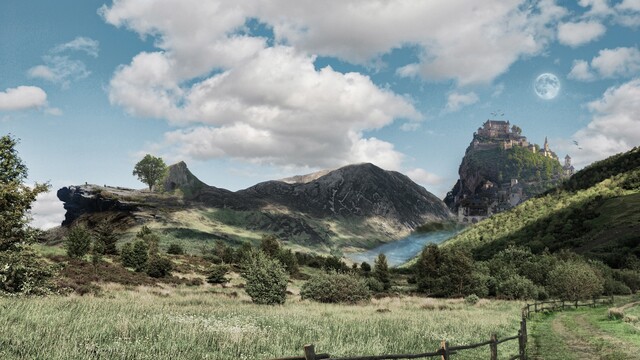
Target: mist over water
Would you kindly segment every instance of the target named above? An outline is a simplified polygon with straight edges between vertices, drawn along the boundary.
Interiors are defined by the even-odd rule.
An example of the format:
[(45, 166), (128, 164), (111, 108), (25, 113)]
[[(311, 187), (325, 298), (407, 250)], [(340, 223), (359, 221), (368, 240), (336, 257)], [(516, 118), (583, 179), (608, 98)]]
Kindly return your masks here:
[(440, 243), (452, 237), (458, 233), (461, 229), (451, 229), (431, 232), (427, 233), (413, 234), (395, 242), (382, 245), (373, 249), (364, 252), (348, 254), (346, 256), (353, 261), (360, 263), (365, 261), (373, 266), (375, 258), (381, 253), (386, 255), (389, 266), (394, 267), (402, 264), (420, 253), (425, 245), (432, 243)]

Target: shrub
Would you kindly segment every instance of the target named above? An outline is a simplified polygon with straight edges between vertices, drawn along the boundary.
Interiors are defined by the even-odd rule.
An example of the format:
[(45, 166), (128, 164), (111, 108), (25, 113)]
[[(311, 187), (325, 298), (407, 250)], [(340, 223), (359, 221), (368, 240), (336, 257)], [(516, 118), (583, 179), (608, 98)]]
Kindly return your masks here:
[(171, 243), (173, 244), (170, 244), (167, 250), (168, 255), (169, 254), (176, 255), (182, 255), (184, 254), (184, 250), (181, 245), (176, 243)]
[(366, 273), (369, 273), (372, 269), (370, 264), (365, 261), (363, 261), (360, 266), (361, 270)]
[(497, 295), (503, 298), (512, 300), (519, 299), (537, 299), (538, 296), (537, 287), (532, 281), (522, 276), (516, 274), (512, 274), (497, 283)]
[(384, 284), (377, 279), (373, 277), (370, 277), (365, 280), (368, 287), (370, 291), (377, 293), (385, 291)]
[(145, 269), (148, 258), (148, 246), (143, 240), (137, 240), (132, 243), (128, 243), (124, 245), (121, 250), (121, 261), (124, 267), (129, 267), (134, 268), (137, 272), (141, 272)]
[(91, 235), (85, 227), (81, 226), (74, 226), (70, 231), (64, 241), (64, 245), (68, 256), (72, 258), (82, 258), (90, 251), (92, 242)]
[(94, 232), (95, 241), (100, 243), (102, 247), (100, 254), (111, 255), (117, 255), (118, 251), (117, 250), (116, 245), (118, 238), (114, 232), (112, 226), (106, 221), (101, 222), (95, 227)]
[(284, 268), (279, 261), (268, 257), (263, 252), (256, 252), (249, 260), (244, 269), (243, 276), (246, 280), (245, 290), (254, 303), (272, 305), (285, 303), (286, 298), (286, 289), (288, 276)]
[(34, 253), (28, 250), (21, 251), (0, 251), (0, 295), (5, 294), (15, 294), (20, 293), (24, 295), (45, 295), (51, 293), (52, 285), (50, 281), (53, 274), (53, 269)]
[(213, 265), (208, 272), (207, 277), (207, 282), (213, 284), (224, 284), (230, 281), (226, 276), (230, 269), (228, 265), (223, 264), (221, 265)]
[(165, 277), (170, 274), (171, 270), (172, 270), (173, 266), (172, 262), (168, 259), (164, 257), (158, 256), (153, 256), (147, 261), (146, 268), (146, 273), (150, 276), (156, 278), (160, 278)]
[(390, 277), (389, 273), (387, 260), (384, 254), (380, 253), (376, 259), (374, 263), (374, 267), (373, 274), (375, 278), (383, 284), (385, 290), (390, 289), (391, 285)]
[(548, 289), (551, 294), (565, 300), (573, 300), (588, 299), (598, 295), (602, 294), (604, 287), (604, 280), (590, 265), (585, 262), (577, 260), (572, 260), (559, 263), (549, 274)]
[(354, 303), (362, 301), (368, 301), (371, 296), (367, 282), (363, 279), (352, 275), (332, 273), (326, 273), (313, 276), (302, 286), (300, 294), (302, 299), (308, 299), (324, 303)]
[(477, 295), (473, 294), (471, 294), (464, 298), (465, 303), (468, 305), (475, 305), (480, 299)]

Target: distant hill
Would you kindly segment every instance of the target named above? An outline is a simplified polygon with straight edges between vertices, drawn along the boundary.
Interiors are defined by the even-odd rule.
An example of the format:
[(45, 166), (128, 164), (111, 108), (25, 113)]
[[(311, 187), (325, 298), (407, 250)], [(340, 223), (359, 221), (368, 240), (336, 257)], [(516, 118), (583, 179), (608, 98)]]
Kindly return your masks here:
[(556, 154), (551, 150), (546, 139), (542, 147), (528, 141), (519, 127), (506, 121), (487, 120), (473, 135), (473, 139), (466, 151), (459, 168), (459, 179), (444, 200), (461, 222), (474, 223), (492, 215), (513, 207), (525, 200), (557, 185), (565, 176), (569, 176), (573, 170), (569, 162), (564, 169)]
[(274, 234), (293, 245), (323, 249), (328, 251), (345, 247), (366, 248), (403, 237), (427, 222), (451, 220), (451, 214), (443, 202), (404, 175), (393, 171), (386, 171), (372, 164), (349, 165), (335, 170), (300, 176), (280, 181), (269, 181), (235, 192), (207, 185), (191, 173), (184, 161), (171, 166), (163, 185), (164, 193), (151, 193), (144, 191), (91, 185), (64, 187), (57, 194), (67, 210), (64, 226), (79, 222), (92, 224), (103, 218), (112, 219), (125, 231), (131, 232), (143, 224), (160, 229), (169, 238), (221, 239), (233, 243), (258, 240), (263, 234)]
[(469, 228), (446, 243), (448, 245), (458, 244), (472, 250), (476, 258), (485, 259), (511, 244), (521, 245), (531, 248), (534, 253), (540, 253), (546, 250), (555, 252), (565, 248), (602, 261), (613, 267), (621, 267), (631, 253), (640, 259), (640, 148), (635, 148), (629, 151), (595, 163), (577, 173), (557, 187), (525, 202), (517, 207), (489, 218)]

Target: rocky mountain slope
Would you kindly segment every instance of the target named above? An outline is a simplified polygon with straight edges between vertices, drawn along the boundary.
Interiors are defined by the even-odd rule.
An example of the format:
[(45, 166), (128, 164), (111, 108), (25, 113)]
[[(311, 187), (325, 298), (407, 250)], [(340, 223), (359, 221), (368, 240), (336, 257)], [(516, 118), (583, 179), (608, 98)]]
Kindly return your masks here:
[(145, 191), (89, 185), (65, 187), (57, 192), (67, 211), (64, 226), (77, 222), (93, 223), (98, 218), (119, 218), (118, 222), (129, 224), (123, 228), (133, 229), (143, 224), (161, 229), (169, 236), (190, 234), (202, 239), (211, 238), (239, 242), (256, 239), (265, 234), (273, 234), (292, 244), (323, 248), (327, 250), (345, 247), (365, 248), (381, 243), (395, 240), (408, 234), (419, 226), (432, 221), (445, 221), (451, 219), (451, 213), (442, 201), (400, 173), (381, 169), (371, 164), (351, 165), (335, 170), (291, 178), (284, 181), (269, 181), (235, 192), (207, 185), (191, 173), (184, 162), (170, 166), (164, 185), (164, 193), (150, 193)]
[(577, 173), (558, 186), (525, 202), (519, 206), (489, 218), (466, 230), (448, 241), (449, 245), (458, 244), (472, 251), (477, 259), (485, 259), (510, 245), (519, 245), (528, 247), (535, 253), (568, 249), (602, 261), (614, 268), (626, 266), (631, 254), (633, 259), (640, 259), (640, 148), (635, 148), (629, 151), (595, 163)]

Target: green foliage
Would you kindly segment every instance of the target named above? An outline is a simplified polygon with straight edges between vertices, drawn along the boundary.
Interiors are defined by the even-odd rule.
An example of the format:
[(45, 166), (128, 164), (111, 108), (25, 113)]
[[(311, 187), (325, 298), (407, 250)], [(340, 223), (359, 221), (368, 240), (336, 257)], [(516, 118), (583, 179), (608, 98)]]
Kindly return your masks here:
[(91, 250), (92, 238), (91, 234), (85, 227), (81, 226), (74, 226), (69, 232), (64, 241), (64, 245), (68, 256), (72, 258), (82, 258)]
[[(614, 155), (606, 159), (599, 161), (593, 163), (572, 176), (570, 180), (565, 183), (562, 188), (565, 190), (575, 192), (575, 191), (587, 189), (596, 185), (604, 180), (622, 173), (633, 171), (640, 168), (640, 148), (636, 147), (627, 152)], [(639, 174), (635, 171), (624, 183), (629, 189), (637, 188), (637, 181)]]
[(571, 260), (564, 262), (560, 262), (549, 274), (549, 283), (548, 287), (551, 294), (565, 300), (578, 300), (589, 299), (602, 293), (604, 289), (604, 279), (587, 262)]
[(476, 294), (470, 294), (464, 298), (465, 303), (468, 305), (474, 305), (478, 303), (480, 299)]
[(45, 295), (51, 293), (53, 286), (50, 281), (53, 274), (53, 268), (45, 264), (43, 260), (36, 254), (28, 249), (21, 251), (0, 251), (0, 295), (12, 294), (33, 295)]
[(538, 297), (538, 287), (529, 279), (517, 274), (510, 274), (505, 277), (497, 281), (496, 291), (496, 295), (500, 298), (511, 300), (520, 299), (518, 300), (537, 299)]
[(301, 288), (300, 293), (302, 299), (308, 299), (324, 303), (355, 303), (369, 300), (371, 296), (367, 282), (362, 278), (347, 274), (327, 273), (321, 273), (311, 277)]
[(384, 290), (388, 290), (391, 286), (391, 282), (390, 277), (387, 260), (384, 254), (380, 253), (374, 262), (374, 266), (373, 275), (379, 282), (383, 284)]
[(96, 225), (96, 226), (93, 230), (93, 234), (95, 241), (100, 243), (102, 247), (102, 251), (101, 254), (108, 255), (117, 255), (118, 253), (116, 245), (118, 238), (114, 231), (113, 227), (106, 221), (102, 221)]
[(178, 255), (182, 255), (184, 254), (184, 250), (182, 246), (181, 245), (176, 243), (171, 243), (173, 244), (170, 244), (167, 250), (167, 254)]
[(474, 262), (470, 255), (463, 249), (456, 247), (451, 247), (440, 249), (436, 244), (428, 244), (423, 250), (414, 268), (418, 290), (431, 296), (442, 296), (446, 297), (467, 295), (476, 292), (477, 282), (477, 277), (474, 276)]
[(138, 177), (139, 180), (149, 186), (150, 192), (156, 184), (166, 175), (167, 167), (163, 160), (159, 157), (155, 157), (147, 153), (144, 158), (135, 165), (134, 169), (132, 174)]
[(288, 276), (284, 268), (278, 260), (267, 257), (263, 252), (255, 252), (246, 265), (242, 275), (246, 281), (245, 290), (255, 304), (260, 304), (275, 305), (284, 303), (286, 299), (286, 291)]
[(281, 246), (277, 238), (273, 235), (264, 235), (261, 240), (260, 247), (261, 251), (262, 251), (268, 256), (272, 258), (277, 258), (281, 249)]
[(165, 257), (157, 255), (150, 256), (146, 264), (145, 270), (147, 274), (151, 277), (156, 278), (161, 278), (170, 275), (173, 265), (171, 261)]
[(363, 261), (360, 266), (361, 270), (365, 273), (369, 273), (372, 269), (370, 264), (365, 261)]
[(19, 251), (20, 247), (34, 241), (37, 231), (28, 226), (30, 209), (38, 194), (48, 192), (49, 184), (37, 184), (31, 188), (24, 184), (28, 174), (27, 168), (19, 157), (15, 147), (18, 141), (8, 135), (0, 137), (0, 252), (7, 251)]
[(141, 240), (137, 240), (132, 243), (127, 243), (122, 246), (120, 253), (121, 261), (123, 266), (133, 268), (136, 272), (141, 272), (145, 270), (146, 265), (149, 255), (148, 256), (149, 247), (145, 241)]
[(218, 265), (214, 265), (208, 270), (206, 281), (212, 284), (224, 284), (229, 283), (230, 279), (226, 277), (230, 269), (229, 265), (223, 264)]

